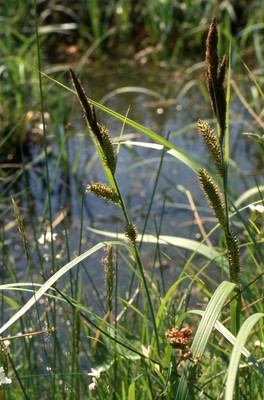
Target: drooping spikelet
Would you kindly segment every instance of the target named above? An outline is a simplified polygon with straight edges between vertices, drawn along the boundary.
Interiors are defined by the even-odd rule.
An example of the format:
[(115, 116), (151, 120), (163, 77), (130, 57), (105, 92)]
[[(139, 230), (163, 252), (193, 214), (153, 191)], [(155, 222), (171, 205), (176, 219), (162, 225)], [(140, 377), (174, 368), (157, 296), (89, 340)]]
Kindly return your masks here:
[(219, 62), (217, 50), (218, 40), (218, 34), (217, 29), (216, 18), (214, 17), (210, 26), (209, 29), (206, 41), (206, 72), (207, 84), (216, 84), (217, 82), (218, 66), (218, 62)]
[(1, 364), (0, 365), (3, 367), (5, 375), (8, 375), (8, 358), (9, 348), (8, 350), (9, 341), (7, 340), (3, 341), (2, 339), (0, 342), (0, 360)]
[(213, 163), (215, 165), (216, 169), (220, 176), (224, 175), (223, 174), (221, 156), (221, 148), (219, 140), (212, 127), (207, 123), (200, 120), (198, 120), (197, 125), (198, 132), (199, 132), (202, 137), (203, 141), (207, 148), (209, 153), (210, 159)]
[(100, 146), (102, 152), (104, 156), (105, 161), (108, 166), (113, 174), (115, 173), (116, 161), (116, 156), (111, 138), (109, 133), (105, 126), (101, 125), (97, 122), (94, 106), (89, 102), (82, 86), (72, 69), (70, 69), (70, 74), (78, 96), (80, 102), (84, 112), (84, 115), (90, 130), (91, 130)]
[(136, 243), (137, 235), (137, 229), (135, 224), (131, 223), (130, 223), (126, 226), (125, 231), (125, 235), (129, 242), (134, 245)]
[(109, 186), (105, 184), (98, 182), (97, 183), (89, 184), (87, 187), (87, 191), (107, 201), (109, 201), (118, 204), (119, 200), (118, 192), (117, 194), (116, 191)]
[(226, 127), (226, 100), (225, 93), (223, 85), (225, 76), (226, 64), (226, 57), (224, 56), (219, 66), (219, 61), (217, 52), (218, 38), (216, 18), (214, 18), (210, 26), (206, 42), (206, 69), (205, 71), (207, 88), (210, 96), (212, 108), (217, 119), (218, 123), (220, 127), (220, 142), (222, 142), (224, 135)]
[(104, 265), (105, 277), (105, 281), (106, 299), (108, 311), (112, 312), (113, 306), (112, 297), (114, 285), (115, 277), (115, 263), (117, 262), (117, 258), (115, 254), (113, 252), (113, 246), (111, 245), (107, 245), (104, 251), (105, 251), (106, 256), (101, 260), (103, 267)]
[(235, 283), (239, 283), (240, 279), (240, 268), (241, 270), (240, 263), (240, 256), (239, 245), (238, 240), (236, 235), (231, 232), (226, 235), (227, 248), (228, 252), (229, 267), (230, 273), (230, 280)]
[(106, 126), (98, 123), (97, 125), (98, 125), (100, 132), (100, 140), (101, 140), (100, 144), (103, 151), (104, 156), (106, 163), (110, 169), (113, 174), (115, 173), (116, 163), (116, 156), (111, 138), (108, 130)]
[(223, 196), (219, 187), (205, 169), (200, 168), (198, 171), (198, 178), (207, 200), (215, 215), (218, 220), (221, 227), (225, 232), (226, 228), (225, 204)]
[(94, 114), (94, 110), (92, 105), (90, 104), (82, 86), (80, 82), (71, 68), (70, 67), (69, 71), (74, 85), (77, 92), (77, 95), (84, 112), (84, 115), (90, 128), (96, 136), (97, 125)]

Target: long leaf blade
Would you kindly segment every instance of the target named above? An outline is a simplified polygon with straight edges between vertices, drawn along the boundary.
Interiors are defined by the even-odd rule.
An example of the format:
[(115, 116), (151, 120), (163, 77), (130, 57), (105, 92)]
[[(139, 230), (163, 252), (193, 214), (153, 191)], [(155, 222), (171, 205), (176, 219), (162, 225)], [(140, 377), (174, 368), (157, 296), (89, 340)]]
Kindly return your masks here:
[(242, 352), (246, 341), (252, 329), (260, 319), (264, 317), (264, 313), (257, 313), (247, 318), (242, 325), (238, 333), (234, 347), (231, 356), (227, 374), (226, 391), (225, 396), (225, 400), (232, 400), (233, 398), (234, 390), (239, 363)]
[[(203, 354), (207, 345), (209, 338), (216, 321), (227, 298), (235, 287), (236, 284), (225, 281), (220, 284), (220, 285), (215, 292), (207, 306), (196, 333), (191, 348), (194, 360), (195, 358), (199, 359)], [(176, 395), (175, 400), (187, 400), (190, 398), (190, 394), (193, 388), (192, 383), (193, 377), (194, 379), (197, 367), (195, 364), (188, 360), (186, 364), (184, 372), (181, 377), (178, 389)]]

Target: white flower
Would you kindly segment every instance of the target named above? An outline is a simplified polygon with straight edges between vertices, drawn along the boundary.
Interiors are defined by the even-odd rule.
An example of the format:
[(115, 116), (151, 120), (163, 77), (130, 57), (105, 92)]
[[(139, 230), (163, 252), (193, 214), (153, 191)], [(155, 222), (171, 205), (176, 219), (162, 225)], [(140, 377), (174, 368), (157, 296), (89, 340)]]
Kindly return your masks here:
[(12, 382), (13, 381), (9, 378), (5, 376), (4, 376), (2, 380), (1, 379), (1, 384), (11, 384)]
[(98, 369), (91, 368), (91, 372), (86, 375), (92, 376), (92, 382), (93, 383), (89, 384), (89, 390), (94, 390), (96, 387), (98, 383), (98, 381), (100, 377), (100, 375), (103, 370), (103, 368), (101, 367)]
[(255, 343), (255, 347), (259, 347), (264, 348), (264, 342), (262, 342), (259, 340), (258, 339)]
[(100, 377), (100, 375), (103, 370), (103, 368), (101, 367), (97, 370), (93, 368), (91, 368), (91, 372), (87, 374), (87, 375), (91, 376), (95, 378), (95, 380), (98, 380)]
[(264, 206), (260, 204), (255, 205), (251, 204), (249, 206), (250, 210), (255, 212), (259, 214), (260, 214), (264, 213)]
[[(6, 348), (7, 347), (10, 345), (10, 341), (8, 339), (4, 339), (6, 340), (3, 340), (3, 342)], [(2, 339), (2, 336), (0, 336), (0, 339)]]
[[(6, 354), (10, 353), (10, 347), (9, 349), (10, 341), (8, 340), (4, 340), (3, 342), (4, 346), (3, 345), (2, 351), (5, 351), (6, 353)], [(3, 347), (5, 346), (5, 348)]]
[(94, 377), (93, 380), (91, 384), (89, 384), (88, 388), (89, 386), (89, 390), (93, 390), (96, 388), (97, 384), (97, 381)]
[(57, 233), (50, 234), (52, 233), (49, 231), (45, 232), (47, 233), (41, 235), (41, 236), (38, 240), (39, 244), (44, 244), (46, 241), (51, 242), (53, 239), (55, 242), (57, 235)]
[(12, 380), (9, 378), (5, 376), (4, 368), (2, 367), (0, 367), (0, 387), (3, 384), (11, 384)]

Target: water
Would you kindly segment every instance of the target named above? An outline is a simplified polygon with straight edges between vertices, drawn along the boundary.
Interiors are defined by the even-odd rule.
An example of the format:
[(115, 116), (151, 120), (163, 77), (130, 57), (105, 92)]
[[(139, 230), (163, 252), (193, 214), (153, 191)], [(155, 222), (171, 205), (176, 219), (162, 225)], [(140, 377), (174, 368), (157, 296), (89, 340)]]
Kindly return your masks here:
[[(199, 118), (207, 119), (212, 117), (208, 99), (204, 97), (200, 88), (204, 85), (203, 66), (198, 66), (196, 71), (189, 74), (188, 70), (172, 72), (129, 65), (116, 64), (104, 68), (96, 66), (90, 67), (81, 79), (89, 96), (124, 115), (129, 111), (129, 117), (168, 139), (203, 166), (209, 166), (208, 157), (194, 125)], [(85, 251), (105, 238), (91, 233), (89, 227), (123, 233), (124, 227), (122, 215), (116, 205), (107, 204), (85, 192), (87, 183), (101, 181), (106, 182), (103, 171), (96, 157), (94, 148), (88, 134), (77, 99), (71, 96), (67, 99), (72, 109), (67, 121), (52, 124), (49, 133), (49, 172), (52, 189), (51, 203), (54, 231), (57, 235), (54, 243), (55, 269), (59, 269), (78, 254)], [(43, 281), (39, 273), (49, 277), (52, 272), (51, 243), (40, 244), (36, 248), (34, 243), (45, 232), (46, 223), (49, 218), (47, 198), (47, 185), (45, 165), (43, 159), (24, 172), (8, 190), (3, 186), (8, 211), (2, 210), (2, 219), (10, 224), (15, 218), (11, 201), (11, 194), (16, 199), (24, 222), (32, 265), (25, 277), (28, 264), (23, 245), (16, 224), (3, 234), (5, 254), (3, 261), (5, 274), (4, 280), (10, 281), (9, 269), (15, 268), (17, 280)], [(189, 202), (193, 199), (208, 233), (215, 223), (213, 216), (206, 204), (194, 173), (181, 163), (169, 155), (165, 154), (146, 229), (147, 233), (156, 233), (185, 237), (200, 241), (202, 237)], [(137, 224), (139, 231), (143, 229), (157, 176), (162, 152), (147, 148), (122, 145), (118, 156), (117, 179), (132, 221)], [(231, 176), (231, 194), (233, 198), (255, 184), (254, 174), (259, 184), (263, 183), (263, 165), (253, 142), (240, 133), (244, 131), (252, 131), (252, 120), (235, 97), (230, 105), (231, 136), (230, 145), (232, 162), (230, 170)], [(91, 300), (104, 291), (103, 268), (100, 263), (102, 252), (86, 259), (82, 264), (83, 283)], [(164, 248), (167, 256), (162, 261), (167, 287), (174, 281), (191, 253), (176, 247)], [(107, 126), (114, 140), (118, 140), (122, 127), (122, 123), (97, 110), (97, 118)], [(155, 246), (143, 246), (142, 251), (145, 266), (149, 272), (159, 264), (155, 259)], [(123, 135), (123, 140), (150, 141), (146, 137), (125, 125)], [(119, 278), (121, 285), (128, 282), (131, 272), (120, 266)], [(32, 147), (31, 152), (35, 157), (43, 150), (42, 143)], [(71, 128), (65, 130), (65, 122), (70, 122)], [(125, 87), (131, 87), (127, 90), (117, 91)], [(62, 285), (67, 285), (67, 276)], [(130, 88), (140, 87), (140, 91)], [(62, 104), (58, 104), (58, 109), (62, 109)], [(79, 230), (83, 220), (83, 230)], [(145, 89), (153, 91), (144, 93)], [(54, 112), (50, 109), (51, 118)]]

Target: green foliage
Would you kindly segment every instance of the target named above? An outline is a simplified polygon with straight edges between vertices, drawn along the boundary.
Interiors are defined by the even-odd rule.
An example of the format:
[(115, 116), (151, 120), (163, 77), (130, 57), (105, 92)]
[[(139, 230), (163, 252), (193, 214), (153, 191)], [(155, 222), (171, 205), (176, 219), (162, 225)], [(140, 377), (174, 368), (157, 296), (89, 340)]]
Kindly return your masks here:
[[(89, 56), (99, 56), (104, 52), (116, 53), (117, 46), (123, 53), (131, 53), (131, 45), (137, 50), (145, 50), (149, 45), (151, 59), (156, 61), (173, 57), (183, 56), (187, 52), (193, 53), (204, 48), (204, 39), (211, 16), (215, 15), (219, 23), (219, 29), (221, 33), (220, 49), (221, 53), (227, 52), (230, 41), (235, 48), (235, 53), (245, 49), (253, 43), (256, 50), (257, 61), (263, 65), (263, 55), (261, 51), (261, 40), (263, 36), (263, 6), (262, 0), (256, 0), (245, 3), (241, 1), (235, 2), (229, 1), (219, 4), (212, 0), (206, 2), (190, 0), (182, 2), (167, 0), (153, 0), (141, 1), (121, 0), (114, 2), (94, 0), (74, 3), (69, 0), (62, 3), (47, 0), (39, 3), (37, 9), (39, 16), (42, 45), (46, 46), (50, 55), (61, 54), (61, 47), (58, 43), (60, 34), (64, 37), (66, 44), (75, 45)], [(34, 8), (31, 1), (9, 1), (9, 7), (3, 4), (1, 14), (10, 18), (14, 27), (25, 26), (32, 28), (34, 24)]]
[[(36, 80), (36, 74), (32, 69), (32, 65), (36, 59), (35, 32), (31, 31), (27, 32), (27, 26), (22, 30), (20, 24), (23, 19), (24, 8), (22, 2), (18, 2), (18, 8), (15, 13), (15, 4), (11, 2), (10, 9), (8, 5), (8, 10), (3, 10), (2, 19), (0, 26), (0, 45), (1, 49), (0, 66), (1, 85), (0, 92), (0, 104), (1, 124), (0, 153), (3, 157), (9, 150), (12, 158), (16, 158), (19, 152), (20, 144), (26, 141), (27, 131), (26, 126), (28, 122), (27, 113), (33, 105), (37, 87)], [(25, 104), (25, 99), (29, 99), (29, 103)], [(5, 8), (4, 4), (0, 7)]]

